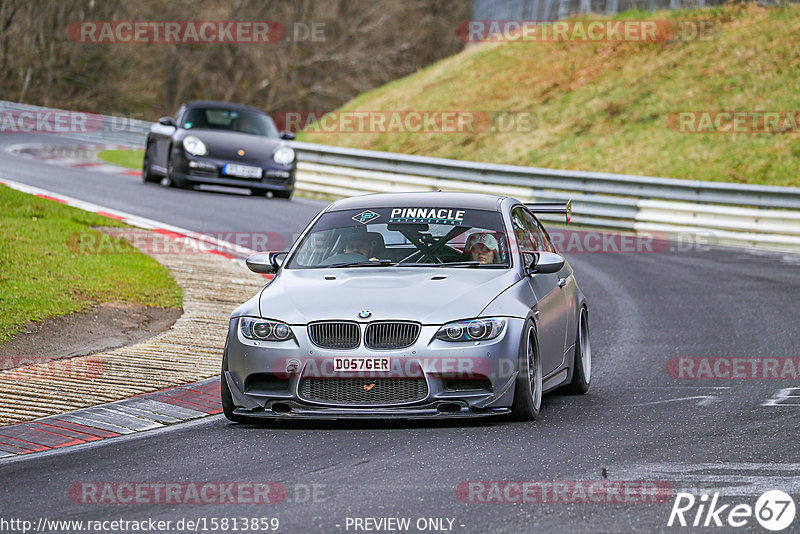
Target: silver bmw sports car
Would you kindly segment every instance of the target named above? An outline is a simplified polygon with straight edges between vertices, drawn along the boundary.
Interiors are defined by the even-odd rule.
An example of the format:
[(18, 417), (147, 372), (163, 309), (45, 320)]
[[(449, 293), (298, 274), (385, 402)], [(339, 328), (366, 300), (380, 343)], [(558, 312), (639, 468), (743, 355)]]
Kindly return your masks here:
[(332, 202), (309, 224), (289, 251), (255, 254), (246, 259), (250, 270), (275, 276), (257, 295), (232, 312), (222, 363), (221, 398), (226, 418), (243, 423), (259, 418), (454, 417), (508, 414), (519, 420), (533, 420), (539, 414), (543, 394), (558, 388), (570, 393), (586, 393), (591, 379), (591, 356), (586, 299), (576, 283), (572, 270), (555, 248), (535, 213), (570, 213), (570, 204), (524, 204), (512, 198), (470, 193), (424, 192), (368, 195)]

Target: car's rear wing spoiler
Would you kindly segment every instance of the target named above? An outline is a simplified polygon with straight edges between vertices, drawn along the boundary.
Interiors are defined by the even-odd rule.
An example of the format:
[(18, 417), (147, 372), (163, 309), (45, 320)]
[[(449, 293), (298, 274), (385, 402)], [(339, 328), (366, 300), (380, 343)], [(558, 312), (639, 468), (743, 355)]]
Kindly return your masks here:
[(571, 199), (565, 203), (554, 202), (534, 203), (526, 203), (525, 206), (529, 208), (534, 213), (564, 213), (567, 225), (571, 221), (572, 208)]

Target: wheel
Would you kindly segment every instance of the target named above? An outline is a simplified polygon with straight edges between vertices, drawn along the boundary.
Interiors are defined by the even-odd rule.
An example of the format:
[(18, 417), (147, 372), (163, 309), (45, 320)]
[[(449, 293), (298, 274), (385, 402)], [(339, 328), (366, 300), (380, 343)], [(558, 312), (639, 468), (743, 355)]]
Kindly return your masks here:
[(565, 393), (570, 394), (583, 394), (587, 392), (590, 386), (592, 366), (592, 359), (588, 323), (588, 313), (585, 307), (581, 309), (576, 336), (574, 359), (574, 364), (573, 376), (571, 382), (563, 388)]
[(187, 184), (182, 180), (176, 177), (174, 171), (174, 164), (173, 159), (171, 155), (172, 147), (169, 148), (170, 156), (167, 163), (167, 175), (160, 180), (161, 185), (167, 187), (174, 187), (183, 189), (188, 188)]
[(151, 154), (152, 144), (148, 143), (145, 151), (143, 163), (142, 178), (144, 183), (154, 183), (160, 181), (159, 177), (153, 174), (151, 168), (151, 162), (152, 158)]
[(251, 418), (244, 416), (238, 415), (234, 413), (235, 407), (225, 376), (225, 372), (227, 371), (227, 354), (223, 354), (222, 370), (220, 378), (221, 402), (224, 416), (230, 421), (238, 423), (250, 423), (254, 422)]
[(289, 189), (291, 190), (281, 191), (274, 191), (273, 194), (274, 198), (290, 199), (293, 193), (293, 189)]
[(535, 329), (530, 320), (526, 326), (520, 345), (518, 361), (518, 374), (515, 386), (515, 392), (512, 407), (512, 418), (519, 421), (531, 421), (536, 419), (541, 408), (542, 398), (542, 369)]

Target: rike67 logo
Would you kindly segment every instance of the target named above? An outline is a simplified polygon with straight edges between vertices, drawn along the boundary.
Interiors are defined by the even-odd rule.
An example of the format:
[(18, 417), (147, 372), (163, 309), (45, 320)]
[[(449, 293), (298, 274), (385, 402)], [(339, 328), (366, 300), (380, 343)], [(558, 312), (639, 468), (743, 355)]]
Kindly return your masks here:
[(795, 517), (796, 511), (795, 503), (791, 496), (781, 490), (771, 490), (762, 494), (756, 501), (754, 507), (746, 503), (720, 503), (720, 493), (714, 493), (712, 497), (707, 494), (702, 494), (698, 499), (694, 494), (681, 492), (676, 494), (667, 525), (672, 526), (691, 527), (732, 527), (736, 528), (750, 525), (753, 518), (765, 529), (775, 532), (782, 531), (791, 525)]

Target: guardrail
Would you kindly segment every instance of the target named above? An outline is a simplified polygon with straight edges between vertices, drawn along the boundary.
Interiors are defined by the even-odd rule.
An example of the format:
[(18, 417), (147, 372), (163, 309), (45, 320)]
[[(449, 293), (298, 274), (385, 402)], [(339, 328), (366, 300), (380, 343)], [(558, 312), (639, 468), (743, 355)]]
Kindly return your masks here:
[[(682, 234), (688, 232), (710, 232), (722, 243), (794, 250), (800, 249), (800, 188), (697, 181), (606, 173), (549, 169), (453, 160), (347, 148), (299, 142), (292, 142), (298, 153), (298, 190), (307, 195), (330, 198), (380, 192), (443, 190), (485, 192), (513, 196), (524, 202), (573, 201), (573, 222), (578, 225), (626, 230)], [(103, 116), (103, 128), (97, 131), (70, 136), (78, 139), (142, 146), (150, 123), (122, 117)], [(42, 108), (0, 101), (0, 110), (46, 110)], [(542, 215), (541, 219), (559, 222), (558, 216)]]
[[(568, 198), (573, 200), (573, 221), (576, 225), (675, 234), (691, 232), (711, 233), (716, 241), (726, 244), (746, 245), (793, 250), (800, 248), (800, 188), (681, 180), (607, 173), (560, 170), (460, 161), (328, 146), (296, 142), (300, 162), (298, 187), (307, 194), (321, 194), (329, 196), (348, 196), (366, 193), (421, 190), (445, 190), (487, 192), (512, 196), (524, 202), (562, 201)], [(540, 215), (542, 219), (558, 223), (561, 219), (556, 216)]]
[[(0, 133), (37, 133), (57, 135), (57, 136), (89, 142), (120, 144), (134, 146), (143, 146), (148, 132), (152, 123), (150, 122), (118, 115), (111, 116), (98, 114), (88, 111), (70, 111), (5, 101), (0, 100), (0, 113), (12, 113), (11, 117), (0, 120)], [(69, 113), (71, 116), (56, 118), (56, 113)], [(71, 121), (74, 115), (79, 119), (75, 122)], [(25, 111), (32, 115), (24, 116)]]

